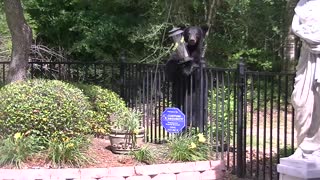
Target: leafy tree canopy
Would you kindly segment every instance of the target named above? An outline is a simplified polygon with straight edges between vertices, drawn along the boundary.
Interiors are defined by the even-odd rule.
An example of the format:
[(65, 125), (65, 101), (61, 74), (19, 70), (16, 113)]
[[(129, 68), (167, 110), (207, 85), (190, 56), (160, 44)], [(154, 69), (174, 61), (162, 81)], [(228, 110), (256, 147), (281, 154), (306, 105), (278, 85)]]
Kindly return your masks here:
[[(210, 33), (206, 40), (208, 46), (206, 52), (207, 62), (212, 65), (226, 67), (232, 67), (238, 62), (240, 57), (244, 58), (250, 68), (257, 70), (279, 70), (281, 64), (283, 44), (289, 29), (289, 25), (288, 6), (288, 0), (265, 0), (261, 1), (251, 0), (187, 0), (157, 0), (153, 1), (145, 0), (98, 0), (94, 1), (86, 0), (24, 0), (24, 7), (29, 16), (28, 20), (35, 32), (35, 42), (60, 50), (68, 59), (84, 61), (118, 61), (121, 52), (126, 51), (127, 61), (136, 62), (158, 62), (168, 57), (172, 45), (167, 33), (173, 26), (184, 25), (202, 25), (207, 24), (211, 25)], [(0, 24), (4, 22), (0, 13)], [(0, 33), (6, 29), (0, 26)]]

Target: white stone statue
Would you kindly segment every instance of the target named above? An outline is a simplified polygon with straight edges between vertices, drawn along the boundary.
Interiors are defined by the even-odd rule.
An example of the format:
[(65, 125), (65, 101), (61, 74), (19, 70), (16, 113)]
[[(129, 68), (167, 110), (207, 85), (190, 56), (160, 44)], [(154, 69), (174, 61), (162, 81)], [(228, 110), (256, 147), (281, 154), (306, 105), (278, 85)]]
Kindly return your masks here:
[(288, 158), (315, 160), (320, 163), (320, 0), (300, 0), (295, 8), (295, 13), (292, 24), (292, 29), (295, 34), (301, 38), (302, 44), (299, 62), (296, 68), (296, 75), (293, 93), (292, 94), (292, 103), (295, 110), (295, 128), (297, 132), (297, 138), (298, 148), (293, 155)]

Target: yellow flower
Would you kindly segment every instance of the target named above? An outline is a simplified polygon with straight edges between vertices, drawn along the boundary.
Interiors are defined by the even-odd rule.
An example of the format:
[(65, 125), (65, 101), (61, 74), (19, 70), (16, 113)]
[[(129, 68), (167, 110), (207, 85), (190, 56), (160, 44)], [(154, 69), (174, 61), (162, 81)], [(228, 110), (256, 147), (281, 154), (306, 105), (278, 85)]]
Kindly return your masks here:
[(189, 147), (191, 149), (192, 149), (196, 148), (196, 144), (192, 142)]
[(19, 131), (17, 134), (16, 132), (14, 136), (15, 140), (23, 138), (22, 137), (22, 135)]
[(133, 132), (134, 134), (138, 134), (139, 132), (138, 128), (137, 130), (136, 128)]
[(69, 143), (65, 146), (68, 148), (70, 148), (74, 147), (74, 144), (73, 143)]
[(207, 140), (206, 139), (202, 133), (201, 133), (197, 135), (199, 139), (199, 142), (203, 143)]
[(101, 128), (99, 128), (98, 131), (100, 133), (105, 133), (106, 132), (105, 129)]

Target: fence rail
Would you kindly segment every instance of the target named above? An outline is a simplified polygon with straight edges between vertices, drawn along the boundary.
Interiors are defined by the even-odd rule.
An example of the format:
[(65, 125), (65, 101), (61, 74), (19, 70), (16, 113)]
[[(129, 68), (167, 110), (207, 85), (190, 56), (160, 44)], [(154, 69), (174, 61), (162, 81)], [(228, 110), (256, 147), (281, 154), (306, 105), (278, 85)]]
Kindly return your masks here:
[[(209, 138), (212, 146), (212, 154), (214, 158), (224, 160), (228, 169), (240, 177), (249, 177), (259, 179), (274, 179), (279, 178), (275, 168), (281, 157), (287, 156), (293, 153), (295, 148), (294, 129), (294, 111), (290, 101), (290, 97), (294, 82), (294, 74), (278, 72), (260, 72), (248, 71), (243, 64), (239, 64), (238, 68), (234, 69), (215, 68), (209, 67), (203, 69), (203, 80), (205, 88), (205, 92), (195, 97), (204, 97), (205, 103), (202, 108), (197, 109), (197, 111), (205, 111), (203, 120), (203, 130)], [(57, 79), (66, 81), (87, 83), (99, 85), (119, 93), (126, 102), (128, 106), (137, 108), (143, 112), (143, 124), (146, 129), (146, 141), (160, 144), (172, 136), (161, 127), (161, 113), (168, 107), (174, 106), (173, 95), (175, 90), (171, 82), (167, 82), (163, 65), (116, 63), (94, 63), (72, 62), (30, 62), (28, 74), (29, 78), (40, 78)], [(186, 113), (188, 119), (194, 118), (193, 107), (185, 104), (198, 104), (197, 98), (184, 96), (184, 104), (179, 105)], [(9, 62), (0, 62), (0, 84), (4, 84), (7, 74)], [(196, 80), (190, 79), (188, 83), (191, 87), (200, 85)], [(202, 131), (201, 128), (191, 126), (196, 131)], [(188, 95), (192, 94), (193, 88), (188, 92), (183, 92)]]

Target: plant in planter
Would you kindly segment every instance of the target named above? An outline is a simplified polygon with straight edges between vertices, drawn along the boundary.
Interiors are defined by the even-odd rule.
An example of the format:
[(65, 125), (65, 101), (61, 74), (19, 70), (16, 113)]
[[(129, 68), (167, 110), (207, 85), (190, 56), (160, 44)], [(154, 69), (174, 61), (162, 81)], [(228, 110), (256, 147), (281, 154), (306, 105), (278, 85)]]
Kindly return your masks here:
[(126, 154), (130, 152), (130, 151), (139, 150), (144, 140), (144, 134), (145, 132), (144, 127), (141, 126), (142, 114), (140, 111), (132, 109), (128, 109), (126, 110), (117, 112), (114, 115), (110, 117), (111, 123), (111, 131), (109, 135), (109, 139), (112, 147), (111, 148), (112, 152), (115, 153), (122, 154)]

